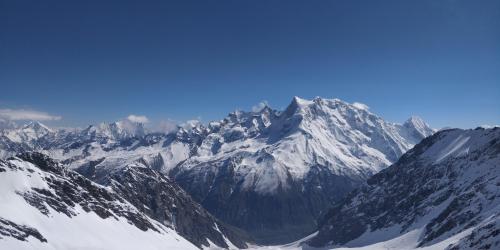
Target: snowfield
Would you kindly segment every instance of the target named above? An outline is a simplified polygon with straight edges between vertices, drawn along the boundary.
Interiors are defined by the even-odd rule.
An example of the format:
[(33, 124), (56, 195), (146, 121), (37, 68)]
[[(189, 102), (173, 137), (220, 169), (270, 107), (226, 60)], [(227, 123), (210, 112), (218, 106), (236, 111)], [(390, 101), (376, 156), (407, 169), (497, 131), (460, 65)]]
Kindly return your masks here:
[[(358, 243), (354, 243), (353, 246), (345, 247), (333, 247), (335, 246), (315, 248), (303, 243), (315, 235), (315, 233), (296, 242), (288, 244), (275, 246), (251, 246), (248, 250), (418, 250), (443, 250), (456, 243), (461, 239), (470, 234), (472, 230), (468, 230), (437, 243), (430, 246), (422, 247), (418, 247), (418, 241), (421, 236), (422, 230), (420, 229), (415, 229), (415, 230), (395, 238), (381, 241), (385, 236), (386, 231), (372, 232), (363, 236)], [(364, 243), (360, 243), (363, 241), (367, 241)]]

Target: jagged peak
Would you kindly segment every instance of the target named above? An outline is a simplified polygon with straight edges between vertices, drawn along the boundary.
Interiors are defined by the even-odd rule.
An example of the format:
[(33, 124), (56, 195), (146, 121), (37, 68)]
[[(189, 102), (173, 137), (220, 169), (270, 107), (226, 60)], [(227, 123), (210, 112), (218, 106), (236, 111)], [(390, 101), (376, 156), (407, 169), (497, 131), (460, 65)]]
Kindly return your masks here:
[[(314, 103), (314, 101), (312, 101), (305, 99), (302, 98), (297, 96), (294, 96), (292, 100), (291, 105), (294, 104), (292, 105), (301, 106), (306, 106)], [(319, 98), (318, 96), (317, 98)]]
[(420, 124), (425, 124), (425, 123), (421, 117), (414, 115), (411, 116), (411, 117), (407, 119), (405, 123)]
[(338, 98), (324, 98), (317, 96), (311, 100), (304, 99), (299, 97), (295, 96), (289, 106), (302, 107), (306, 107), (312, 105), (325, 105), (329, 106), (336, 105), (343, 105), (351, 107), (358, 109), (367, 110), (369, 110), (369, 106), (365, 104), (358, 102), (350, 103), (345, 101)]
[(122, 138), (137, 136), (142, 136), (146, 134), (146, 131), (144, 127), (144, 124), (130, 121), (126, 120), (112, 122), (111, 123), (105, 122), (100, 123), (96, 125), (90, 125), (81, 132), (89, 135), (94, 133), (100, 135), (100, 136), (111, 137), (115, 139)]
[(410, 118), (406, 120), (403, 124), (403, 126), (420, 134), (420, 136), (424, 138), (431, 135), (436, 132), (436, 130), (432, 128), (426, 123), (423, 120), (423, 119), (417, 116), (411, 116)]
[(348, 104), (348, 103), (340, 99), (336, 98), (324, 98), (317, 96), (312, 100), (313, 103), (322, 105), (327, 104), (335, 103)]
[(352, 104), (337, 98), (328, 99), (317, 96), (311, 100), (306, 99), (298, 96), (294, 96), (289, 104), (283, 112), (272, 109), (267, 103), (263, 103), (263, 105), (258, 111), (256, 110), (248, 111), (236, 110), (228, 114), (227, 118), (225, 120), (238, 123), (242, 121), (246, 118), (264, 114), (275, 114), (276, 116), (289, 117), (293, 115), (298, 112), (307, 112), (307, 110), (313, 107), (320, 107), (330, 109), (334, 109), (340, 106), (342, 107), (346, 107), (349, 109), (355, 109), (359, 111), (363, 111), (367, 112), (371, 114), (367, 105), (358, 102), (352, 103)]
[(407, 119), (404, 123), (405, 124), (403, 125), (412, 126), (418, 129), (420, 128), (423, 129), (432, 129), (422, 118), (418, 116), (412, 115), (411, 117)]
[[(222, 122), (222, 124), (228, 123), (243, 123), (257, 117), (261, 117), (263, 119), (273, 119), (270, 117), (274, 117), (278, 116), (279, 112), (279, 111), (272, 109), (267, 103), (258, 109), (259, 110), (253, 109), (252, 111), (248, 111), (236, 110), (228, 114), (228, 116), (218, 123)], [(213, 123), (215, 122), (210, 122)]]
[(49, 132), (53, 132), (50, 128), (38, 121), (31, 121), (23, 126), (22, 128), (25, 129), (31, 128), (37, 131), (42, 130), (48, 131)]
[(357, 102), (351, 103), (345, 101), (337, 98), (327, 99), (329, 98), (315, 97), (314, 99), (310, 100), (305, 99), (295, 96), (290, 104), (289, 104), (284, 113), (288, 116), (292, 115), (298, 111), (305, 110), (312, 107), (318, 108), (319, 107), (323, 109), (330, 109), (345, 108), (350, 110), (354, 110), (357, 112), (362, 112), (374, 115), (369, 111), (369, 107), (365, 104)]
[(292, 99), (291, 103), (288, 105), (283, 114), (286, 116), (290, 116), (297, 112), (297, 111), (302, 109), (310, 104), (314, 103), (313, 102), (305, 99), (303, 99), (297, 96), (294, 96)]

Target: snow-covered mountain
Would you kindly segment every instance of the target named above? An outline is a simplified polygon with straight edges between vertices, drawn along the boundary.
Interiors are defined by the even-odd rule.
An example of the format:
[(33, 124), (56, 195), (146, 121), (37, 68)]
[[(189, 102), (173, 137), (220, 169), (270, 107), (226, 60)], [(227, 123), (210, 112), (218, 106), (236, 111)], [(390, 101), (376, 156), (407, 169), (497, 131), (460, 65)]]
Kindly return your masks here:
[(79, 133), (87, 140), (94, 140), (103, 139), (119, 141), (120, 140), (136, 137), (141, 137), (145, 135), (146, 131), (144, 127), (144, 124), (140, 123), (133, 122), (126, 120), (110, 123), (102, 123), (96, 126), (92, 125), (89, 126)]
[(286, 242), (304, 235), (316, 227), (315, 220), (319, 215), (365, 179), (389, 165), (421, 139), (433, 132), (428, 126), (413, 126), (425, 124), (415, 117), (403, 125), (390, 123), (373, 114), (363, 105), (353, 105), (337, 99), (332, 100), (317, 98), (311, 101), (295, 97), (287, 108), (281, 112), (266, 107), (258, 112), (234, 112), (222, 121), (209, 124), (204, 136), (196, 151), (169, 171), (170, 175), (199, 202), (217, 217), (233, 225), (246, 229), (262, 242), (267, 243)]
[(352, 104), (336, 99), (322, 99), (306, 100), (296, 97), (284, 111), (274, 110), (267, 106), (258, 111), (251, 112), (235, 111), (220, 121), (210, 123), (206, 126), (199, 124), (181, 127), (169, 134), (145, 132), (142, 126), (129, 126), (106, 124), (73, 131), (54, 131), (34, 141), (19, 143), (3, 138), (0, 147), (4, 155), (30, 150), (42, 151), (104, 186), (109, 174), (127, 166), (141, 165), (169, 175), (198, 202), (216, 217), (229, 224), (247, 230), (261, 242), (286, 242), (300, 237), (317, 227), (316, 218), (370, 176), (393, 163), (406, 151), (425, 137), (435, 132), (419, 118), (413, 117), (403, 124), (390, 123), (370, 112), (366, 105), (356, 103)]
[(43, 155), (37, 154), (26, 154), (4, 161), (0, 159), (0, 249), (142, 249), (197, 249), (197, 247), (179, 235), (172, 229), (146, 216), (135, 207), (109, 189), (95, 184), (78, 174), (59, 165)]
[(393, 165), (370, 178), (365, 185), (353, 192), (341, 203), (325, 215), (317, 235), (307, 241), (310, 246), (333, 248), (341, 246), (368, 249), (413, 249), (417, 248), (428, 249), (500, 249), (500, 127), (489, 129), (478, 128), (474, 130), (466, 130), (454, 129), (441, 131), (427, 138), (405, 154)]
[(31, 143), (35, 142), (41, 138), (50, 134), (54, 133), (50, 128), (39, 122), (33, 121), (19, 128), (11, 130), (6, 130), (5, 136), (14, 142), (21, 143), (25, 142), (26, 143)]
[(25, 153), (0, 162), (1, 201), (0, 208), (0, 249), (67, 249), (86, 248), (127, 249), (158, 249), (162, 248), (177, 249), (192, 249), (213, 247), (220, 248), (246, 248), (246, 242), (238, 230), (231, 228), (220, 222), (194, 201), (179, 187), (166, 177), (148, 168), (137, 166), (129, 166), (107, 176), (110, 183), (107, 187), (96, 184), (79, 174), (65, 167), (40, 153)]

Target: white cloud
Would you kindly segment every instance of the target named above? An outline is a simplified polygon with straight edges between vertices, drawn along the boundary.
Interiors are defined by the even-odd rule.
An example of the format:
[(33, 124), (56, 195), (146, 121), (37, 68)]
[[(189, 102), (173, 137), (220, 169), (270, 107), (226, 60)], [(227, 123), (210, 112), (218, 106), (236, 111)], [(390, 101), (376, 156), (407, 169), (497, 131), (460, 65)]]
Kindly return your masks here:
[(479, 126), (479, 127), (487, 129), (498, 127), (500, 127), (500, 125), (493, 125), (486, 124)]
[(171, 120), (163, 120), (159, 122), (157, 130), (159, 132), (168, 133), (177, 131), (178, 127), (178, 125), (175, 121)]
[(17, 109), (0, 109), (0, 118), (2, 118), (6, 120), (16, 121), (17, 120), (26, 120), (47, 121), (59, 120), (63, 118), (60, 116), (52, 115), (45, 112), (37, 111), (33, 110)]
[(127, 119), (132, 122), (138, 123), (142, 123), (144, 124), (149, 122), (149, 119), (145, 116), (131, 114), (131, 115), (128, 116)]
[(252, 107), (252, 111), (254, 112), (258, 112), (265, 108), (267, 106), (269, 106), (267, 101), (263, 100), (265, 101), (262, 101), (256, 105)]
[(368, 110), (369, 110), (369, 106), (368, 106), (365, 104), (357, 102), (352, 103), (353, 106), (359, 109)]

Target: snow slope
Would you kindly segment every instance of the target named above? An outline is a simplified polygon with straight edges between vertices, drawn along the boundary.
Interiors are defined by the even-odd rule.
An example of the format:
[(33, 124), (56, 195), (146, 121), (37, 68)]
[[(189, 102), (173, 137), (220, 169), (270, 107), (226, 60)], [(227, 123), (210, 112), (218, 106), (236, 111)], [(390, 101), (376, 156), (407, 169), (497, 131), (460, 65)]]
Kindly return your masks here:
[(386, 232), (381, 231), (371, 235), (367, 235), (366, 238), (374, 237), (378, 242), (371, 244), (367, 244), (363, 246), (353, 247), (331, 246), (327, 246), (318, 248), (309, 246), (303, 243), (316, 235), (315, 233), (298, 241), (289, 244), (272, 246), (253, 246), (248, 249), (251, 250), (386, 250), (390, 249), (405, 250), (413, 250), (417, 249), (422, 250), (442, 250), (459, 243), (462, 238), (470, 234), (472, 230), (467, 230), (444, 240), (428, 246), (422, 247), (418, 247), (418, 240), (422, 232), (421, 230), (414, 230), (401, 235), (392, 239), (386, 240), (382, 240), (375, 238)]
[(208, 134), (195, 154), (179, 166), (181, 171), (196, 168), (197, 164), (213, 161), (223, 161), (229, 158), (235, 158), (241, 155), (245, 160), (237, 170), (243, 178), (243, 187), (254, 189), (261, 193), (271, 193), (277, 190), (280, 183), (286, 189), (287, 174), (296, 179), (303, 179), (313, 164), (327, 165), (334, 172), (356, 178), (376, 173), (396, 160), (403, 153), (424, 138), (432, 134), (433, 130), (419, 118), (413, 117), (402, 125), (390, 123), (373, 114), (364, 106), (350, 104), (337, 99), (327, 99), (317, 98), (311, 101), (295, 97), (287, 109), (282, 112), (274, 111), (267, 107), (257, 112), (234, 112), (221, 122), (211, 124)]
[(63, 169), (59, 166), (46, 164), (39, 156), (35, 156), (30, 159), (41, 160), (39, 166), (19, 158), (12, 158), (6, 161), (0, 161), (0, 249), (146, 249), (197, 249), (197, 247), (178, 235), (175, 231), (160, 224), (144, 215), (134, 207), (105, 188), (89, 182), (77, 174)]

